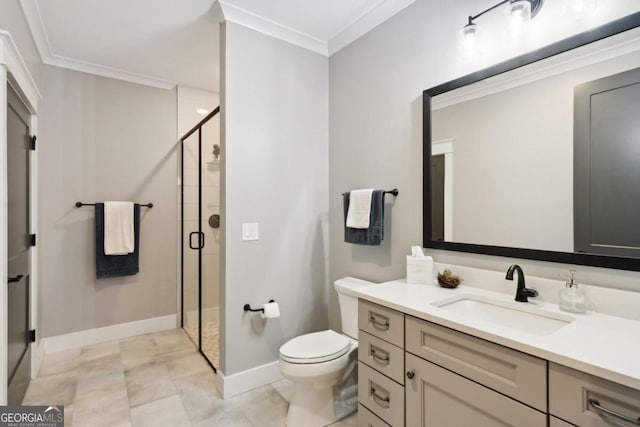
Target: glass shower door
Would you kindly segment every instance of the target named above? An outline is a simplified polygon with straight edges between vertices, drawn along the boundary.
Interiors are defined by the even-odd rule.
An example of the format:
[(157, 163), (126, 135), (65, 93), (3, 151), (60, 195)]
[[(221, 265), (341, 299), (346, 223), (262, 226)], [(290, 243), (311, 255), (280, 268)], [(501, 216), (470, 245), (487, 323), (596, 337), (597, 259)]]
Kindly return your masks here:
[(197, 347), (201, 350), (201, 294), (201, 248), (202, 240), (200, 220), (201, 189), (199, 184), (201, 177), (199, 166), (201, 162), (199, 132), (195, 132), (182, 141), (182, 243), (182, 324), (185, 331)]
[(220, 148), (219, 144), (220, 124), (217, 108), (182, 138), (181, 174), (182, 202), (181, 208), (182, 224), (182, 327), (215, 370), (219, 362), (219, 296), (220, 292), (219, 257), (220, 227), (220, 188), (219, 184), (220, 166)]

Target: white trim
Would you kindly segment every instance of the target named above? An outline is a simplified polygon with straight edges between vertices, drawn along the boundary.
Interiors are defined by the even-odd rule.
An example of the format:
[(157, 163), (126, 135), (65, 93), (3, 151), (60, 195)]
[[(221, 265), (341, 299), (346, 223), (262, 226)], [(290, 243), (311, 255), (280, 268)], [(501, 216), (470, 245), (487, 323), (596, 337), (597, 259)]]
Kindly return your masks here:
[(254, 30), (320, 54), (328, 57), (328, 47), (327, 42), (288, 27), (255, 14), (239, 7), (230, 4), (222, 0), (217, 1), (222, 11), (223, 19)]
[(328, 40), (323, 40), (266, 18), (231, 4), (224, 0), (217, 0), (211, 8), (210, 13), (218, 18), (220, 22), (229, 21), (301, 47), (328, 57), (337, 52), (390, 18), (413, 3), (416, 0), (380, 0), (366, 10), (335, 35)]
[(31, 362), (31, 379), (36, 379), (45, 356), (45, 347), (43, 342), (40, 338), (36, 343), (32, 343)]
[(627, 54), (640, 51), (640, 28), (636, 28), (614, 36), (574, 49), (569, 52), (527, 65), (516, 70), (498, 75), (479, 82), (432, 98), (432, 110), (436, 110), (470, 100), (500, 92), (530, 83), (601, 62)]
[(453, 241), (453, 167), (454, 139), (450, 138), (432, 142), (432, 155), (445, 155), (444, 198), (444, 239), (449, 242)]
[(170, 315), (114, 325), (45, 338), (43, 339), (44, 349), (46, 354), (114, 340), (122, 339), (139, 335), (177, 328), (177, 314)]
[(39, 101), (43, 98), (33, 78), (10, 33), (6, 31), (0, 30), (0, 65), (5, 65), (10, 75), (6, 79), (12, 79), (17, 86), (16, 91), (23, 99), (31, 113), (37, 114)]
[(359, 38), (409, 6), (415, 2), (415, 0), (383, 0), (370, 8), (344, 29), (328, 41), (328, 45), (329, 55), (333, 55)]
[[(31, 378), (34, 379), (38, 372), (44, 351), (40, 337), (39, 306), (40, 293), (39, 266), (39, 250), (40, 246), (36, 245), (30, 249), (31, 254), (29, 290), (30, 300), (30, 314), (29, 329), (36, 329), (36, 342), (31, 343)], [(38, 143), (35, 150), (29, 152), (30, 162), (30, 186), (29, 190), (30, 200), (30, 232), (38, 236), (38, 215), (39, 211), (38, 198)], [(37, 136), (38, 132), (38, 119), (36, 115), (31, 115), (31, 121), (29, 129), (31, 136)]]
[(219, 369), (216, 376), (217, 380), (217, 389), (222, 398), (226, 399), (254, 389), (277, 381), (283, 378), (279, 366), (279, 361), (269, 363), (227, 376), (225, 376)]
[(79, 60), (55, 54), (52, 50), (44, 23), (36, 0), (19, 0), (29, 27), (42, 61), (45, 64), (96, 75), (104, 77), (111, 78), (162, 89), (171, 90), (176, 86), (176, 82), (114, 68), (86, 61)]

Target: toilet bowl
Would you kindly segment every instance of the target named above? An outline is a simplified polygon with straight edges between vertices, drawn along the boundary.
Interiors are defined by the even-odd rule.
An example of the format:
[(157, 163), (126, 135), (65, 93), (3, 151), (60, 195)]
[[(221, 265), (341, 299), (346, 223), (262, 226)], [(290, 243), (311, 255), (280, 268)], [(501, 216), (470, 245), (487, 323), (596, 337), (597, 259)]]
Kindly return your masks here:
[(280, 349), (280, 369), (283, 376), (294, 383), (294, 390), (289, 406), (286, 422), (287, 427), (321, 427), (335, 422), (338, 418), (334, 409), (334, 387), (348, 377), (355, 365), (357, 358), (357, 298), (353, 293), (353, 289), (373, 283), (349, 277), (335, 281), (335, 287), (338, 292), (344, 335), (332, 330), (328, 330), (301, 335), (286, 342)]

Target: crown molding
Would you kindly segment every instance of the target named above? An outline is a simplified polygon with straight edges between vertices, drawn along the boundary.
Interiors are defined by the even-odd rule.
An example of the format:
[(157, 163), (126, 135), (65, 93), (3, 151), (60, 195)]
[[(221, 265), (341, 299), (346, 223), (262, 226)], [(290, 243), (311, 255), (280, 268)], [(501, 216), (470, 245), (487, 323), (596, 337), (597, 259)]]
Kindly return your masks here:
[(130, 82), (162, 89), (171, 90), (176, 86), (176, 82), (169, 81), (154, 77), (105, 66), (87, 61), (83, 61), (55, 54), (52, 50), (44, 23), (36, 0), (19, 0), (41, 59), (44, 64), (86, 73)]
[(32, 113), (37, 113), (39, 102), (42, 97), (34, 80), (10, 33), (6, 31), (0, 30), (0, 66), (5, 66), (11, 77), (17, 85), (16, 90), (24, 95), (24, 100), (28, 104), (29, 108)]
[(328, 57), (328, 47), (327, 42), (280, 24), (228, 3), (222, 0), (217, 0), (217, 6), (213, 7), (211, 11), (221, 22), (225, 21), (229, 21), (251, 29), (323, 55)]
[(224, 0), (217, 0), (211, 8), (210, 13), (218, 18), (220, 22), (229, 21), (318, 53), (325, 56), (330, 56), (342, 49), (413, 3), (416, 0), (380, 0), (374, 5), (365, 11), (345, 27), (334, 37), (327, 41), (319, 39), (299, 31), (270, 20), (233, 5)]
[(367, 10), (353, 22), (343, 29), (340, 33), (329, 40), (328, 45), (329, 55), (333, 55), (359, 38), (406, 8), (415, 2), (415, 0), (382, 0)]

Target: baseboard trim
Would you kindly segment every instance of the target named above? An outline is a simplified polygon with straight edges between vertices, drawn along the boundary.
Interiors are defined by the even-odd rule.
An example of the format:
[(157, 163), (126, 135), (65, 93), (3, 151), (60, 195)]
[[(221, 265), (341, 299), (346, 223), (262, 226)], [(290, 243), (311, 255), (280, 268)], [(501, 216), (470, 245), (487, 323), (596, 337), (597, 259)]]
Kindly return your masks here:
[(164, 316), (114, 325), (50, 337), (43, 338), (43, 345), (45, 354), (66, 350), (113, 340), (122, 339), (138, 335), (177, 328), (177, 314)]
[(43, 340), (41, 339), (31, 344), (31, 379), (35, 379), (37, 376), (43, 360), (45, 356), (45, 352)]
[(279, 368), (279, 361), (269, 363), (231, 375), (226, 376), (219, 370), (217, 374), (217, 388), (220, 395), (224, 399), (232, 397), (279, 380), (283, 378)]

